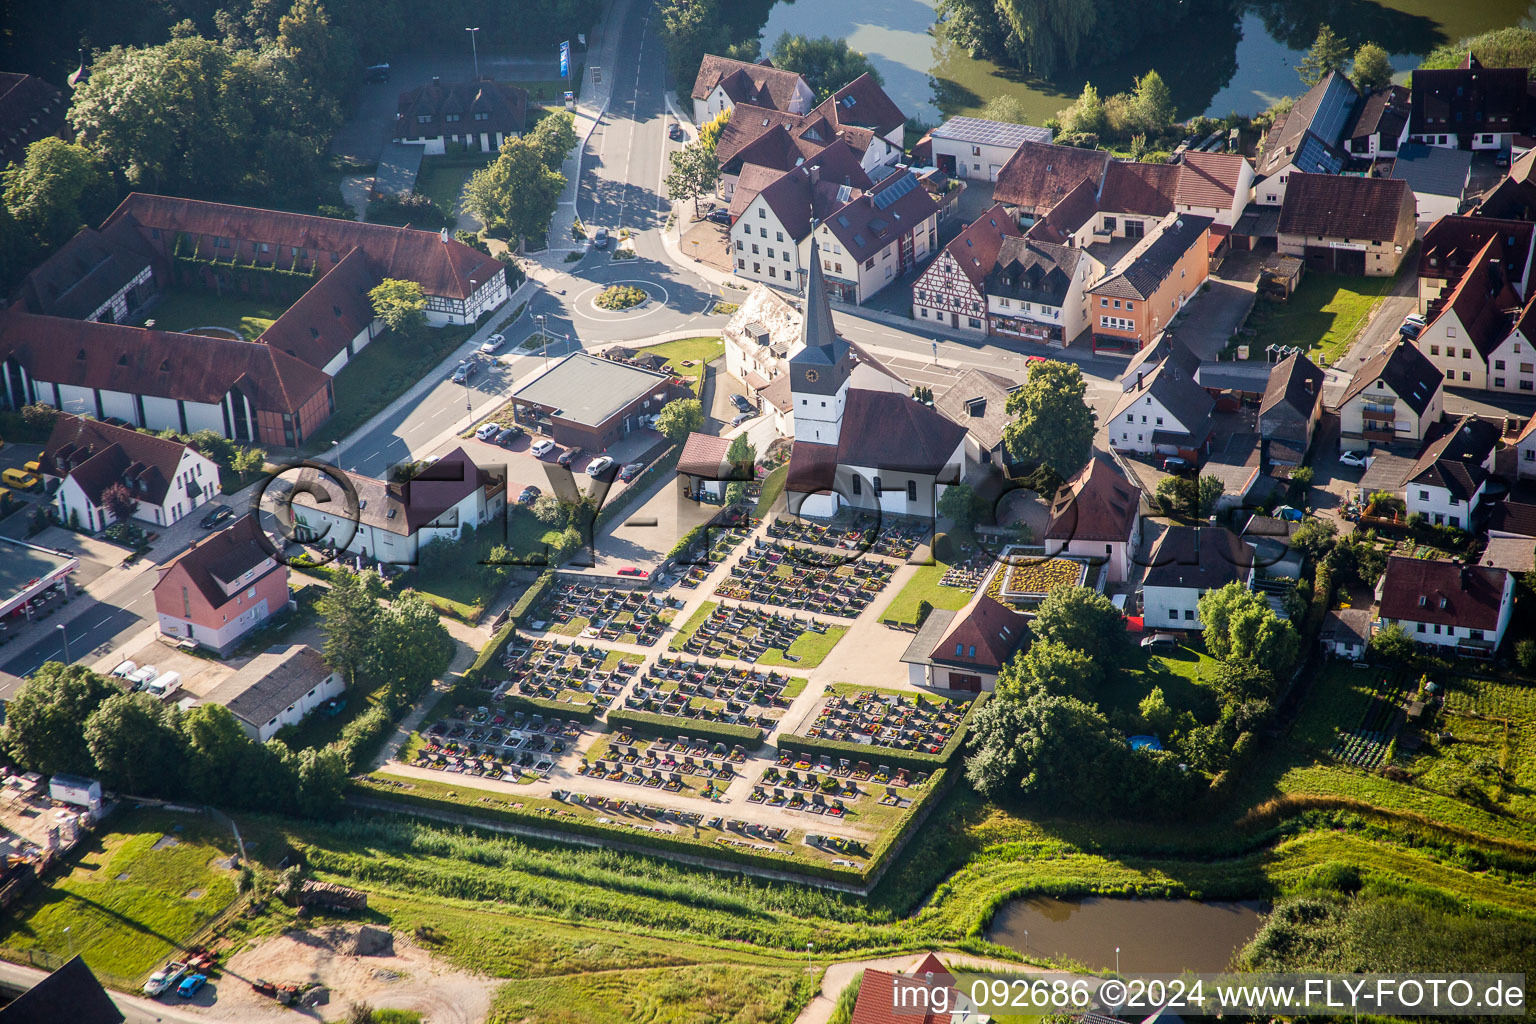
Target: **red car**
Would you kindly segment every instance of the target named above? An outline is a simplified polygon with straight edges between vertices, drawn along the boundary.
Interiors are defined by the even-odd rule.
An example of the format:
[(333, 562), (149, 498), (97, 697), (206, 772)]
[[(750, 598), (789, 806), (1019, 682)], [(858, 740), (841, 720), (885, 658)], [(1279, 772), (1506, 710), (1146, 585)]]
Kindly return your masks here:
[(632, 576), (642, 578), (648, 578), (649, 572), (633, 566), (626, 566), (618, 570), (618, 575), (625, 576)]

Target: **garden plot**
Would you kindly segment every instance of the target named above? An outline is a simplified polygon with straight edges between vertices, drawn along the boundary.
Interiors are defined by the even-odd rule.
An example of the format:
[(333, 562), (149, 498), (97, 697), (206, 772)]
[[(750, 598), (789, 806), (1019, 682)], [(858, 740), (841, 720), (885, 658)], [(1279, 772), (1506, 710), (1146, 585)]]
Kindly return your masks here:
[(607, 650), (594, 645), (559, 644), (546, 639), (523, 642), (519, 639), (512, 642), (502, 654), (503, 680), (495, 690), (493, 699), (498, 700), (510, 693), (517, 696), (582, 705), (605, 709), (611, 705), (643, 660), (642, 656)]
[(785, 694), (791, 677), (770, 671), (707, 663), (662, 655), (636, 683), (633, 694), (625, 698), (625, 707), (635, 711), (724, 724), (771, 729), (789, 706), (792, 699)]
[(644, 591), (572, 581), (562, 581), (553, 586), (529, 621), (529, 629), (547, 630), (564, 635), (650, 646), (658, 641), (681, 602), (648, 594)]
[(820, 567), (807, 561), (800, 549), (759, 540), (741, 557), (716, 589), (716, 596), (796, 609), (809, 609), (849, 618), (857, 617), (882, 590), (892, 577), (894, 569), (891, 563), (875, 559), (864, 559), (832, 567)]
[(575, 748), (585, 729), (578, 721), (485, 707), (473, 709), (460, 706), (428, 728), (424, 734), (424, 744), (415, 755), (416, 766), (457, 774), (516, 782), (545, 776), (565, 753)]
[(927, 538), (931, 528), (931, 521), (900, 516), (878, 516), (865, 512), (854, 512), (845, 520), (840, 517), (826, 522), (780, 516), (769, 525), (768, 534), (770, 538), (796, 544), (806, 544), (829, 548), (848, 554), (866, 553), (901, 560), (908, 559)]
[(1003, 562), (989, 587), (989, 594), (999, 600), (1012, 601), (1039, 602), (1055, 588), (1083, 586), (1087, 580), (1088, 566), (1086, 561), (1066, 557), (1038, 558), (1024, 555), (1013, 549), (1004, 552)]
[(740, 605), (734, 606), (707, 602), (696, 612), (684, 629), (671, 642), (672, 649), (698, 656), (746, 661), (764, 665), (790, 665), (808, 669), (819, 665), (848, 628), (819, 620)]
[(862, 690), (849, 694), (836, 692), (834, 687), (819, 706), (814, 723), (805, 732), (809, 737), (905, 752), (939, 754), (961, 728), (970, 705), (966, 702), (936, 699), (888, 691)]
[(1395, 684), (1383, 683), (1372, 698), (1356, 728), (1346, 731), (1340, 730), (1330, 751), (1331, 755), (1349, 765), (1369, 770), (1377, 769), (1383, 766), (1391, 739), (1402, 722), (1402, 711), (1400, 707), (1401, 687)]

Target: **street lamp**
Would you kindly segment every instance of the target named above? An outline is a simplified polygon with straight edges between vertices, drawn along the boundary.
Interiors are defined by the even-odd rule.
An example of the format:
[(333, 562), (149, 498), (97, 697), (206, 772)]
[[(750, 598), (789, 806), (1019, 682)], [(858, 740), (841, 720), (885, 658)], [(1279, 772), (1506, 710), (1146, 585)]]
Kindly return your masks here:
[(813, 970), (812, 952), (814, 948), (813, 943), (808, 942), (806, 948), (807, 948), (808, 962), (808, 971)]
[(61, 623), (56, 626), (61, 635), (65, 663), (68, 664), (71, 660), (69, 654), (67, 635), (67, 631), (64, 624)]
[(543, 348), (546, 367), (546, 371), (549, 366), (549, 358), (548, 345), (549, 339), (546, 332), (546, 314), (537, 314), (535, 318), (538, 321), (541, 346)]
[(74, 954), (72, 938), (70, 926), (64, 926), (63, 931), (69, 944), (70, 954), (70, 960), (74, 959)]
[(474, 58), (474, 63), (475, 79), (477, 83), (480, 79), (478, 68), (477, 34), (480, 29), (479, 27), (466, 27), (466, 31), (471, 34), (472, 46), (472, 51)]
[(334, 440), (330, 443), (335, 451), (335, 456), (337, 468), (344, 470), (342, 459), (341, 440)]
[(1120, 974), (1120, 947), (1115, 947), (1116, 961), (1116, 974)]

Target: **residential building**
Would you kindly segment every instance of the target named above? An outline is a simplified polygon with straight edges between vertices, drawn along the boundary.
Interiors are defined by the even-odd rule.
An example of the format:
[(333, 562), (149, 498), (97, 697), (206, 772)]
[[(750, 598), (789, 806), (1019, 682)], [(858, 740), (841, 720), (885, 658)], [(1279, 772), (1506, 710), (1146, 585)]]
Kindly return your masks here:
[(1406, 181), (1414, 194), (1417, 220), (1425, 224), (1459, 213), (1470, 179), (1472, 152), (1428, 146), (1420, 143), (1406, 143), (1399, 150), (1392, 164), (1391, 178)]
[(69, 105), (67, 97), (63, 91), (35, 75), (0, 72), (0, 168), (24, 160), (28, 145), (43, 138), (61, 136), (66, 130), (65, 116)]
[(727, 455), (732, 441), (726, 438), (691, 431), (687, 437), (677, 463), (676, 475), (684, 497), (691, 500), (714, 500), (717, 504), (723, 500), (726, 487), (736, 476)]
[(22, 991), (0, 1011), (0, 1020), (7, 1024), (50, 1024), (67, 1021), (71, 1024), (121, 1024), (126, 1017), (91, 971), (82, 956), (74, 955), (51, 973)]
[(1321, 417), (1324, 376), (1321, 370), (1304, 355), (1297, 353), (1286, 358), (1272, 368), (1259, 408), (1257, 423), (1260, 436), (1267, 447), (1268, 457), (1272, 464), (1295, 466), (1303, 464), (1316, 427)]
[(928, 320), (953, 329), (983, 334), (991, 333), (985, 281), (998, 262), (998, 255), (1005, 239), (1020, 236), (1016, 222), (999, 203), (981, 215), (952, 240), (918, 277), (913, 287), (913, 320)]
[(909, 680), (914, 686), (940, 688), (972, 693), (993, 691), (999, 674), (1027, 634), (1026, 617), (979, 589), (969, 603), (961, 610), (932, 609), (900, 660), (908, 666)]
[(288, 566), (276, 559), (272, 543), (262, 532), (254, 513), (247, 513), (224, 530), (206, 537), (158, 570), (159, 574), (153, 593), (159, 629), (165, 636), (191, 640), (223, 657), (233, 650), (244, 636), (287, 607), (289, 599)]
[(983, 282), (988, 322), (992, 335), (1059, 348), (1065, 348), (1090, 327), (1088, 288), (1104, 274), (1104, 265), (1085, 249), (1039, 241), (1032, 237), (1006, 237), (999, 248), (993, 268)]
[(292, 485), (286, 476), (273, 483), (273, 493), (287, 497), (279, 508), (292, 535), (303, 542), (316, 543), (366, 560), (395, 565), (416, 565), (421, 549), (434, 542), (459, 540), (465, 528), (474, 529), (496, 521), (503, 515), (506, 501), (506, 477), (477, 466), (461, 446), (421, 470), (405, 482), (386, 481), (343, 470), (302, 469)]
[[(975, 1005), (936, 956), (930, 952), (905, 975), (871, 969), (864, 972), (849, 1024), (989, 1024), (991, 1018)], [(946, 1007), (945, 1011), (910, 1009), (897, 998), (909, 1000), (911, 1006)]]
[[(79, 249), (67, 246), (34, 272), (22, 289), (22, 300), (0, 314), (0, 401), (13, 408), (39, 401), (71, 413), (189, 434), (207, 428), (236, 441), (287, 447), (302, 445), (334, 412), (333, 376), (380, 331), (367, 293), (384, 278), (410, 279), (423, 286), (430, 324), (468, 323), (507, 300), (508, 288), (503, 264), (441, 233), (133, 193)], [(121, 321), (141, 314), (148, 301), (168, 287), (255, 295), (289, 307), (255, 342), (130, 326)]]
[(994, 197), (997, 202), (1015, 210), (1020, 217), (1031, 220), (1044, 216), (1085, 180), (1092, 182), (1096, 193), (1110, 162), (1110, 155), (1105, 150), (1090, 150), (1025, 140), (995, 178)]
[(1007, 412), (1007, 399), (1020, 385), (1011, 379), (986, 371), (968, 367), (934, 399), (934, 408), (950, 420), (965, 427), (968, 433), (967, 462), (1008, 468), (1013, 462), (1004, 442), (1004, 430), (1014, 420)]
[(1412, 73), (1411, 110), (1408, 131), (1411, 140), (1433, 146), (1477, 150), (1510, 150), (1515, 136), (1528, 133), (1528, 68), (1485, 68), (1470, 51), (1459, 67), (1433, 70), (1418, 69)]
[(1178, 170), (1174, 180), (1173, 202), (1175, 212), (1211, 217), (1213, 224), (1213, 233), (1223, 234), (1236, 224), (1250, 202), (1254, 180), (1253, 166), (1244, 158), (1235, 154), (1190, 152), (1183, 154), (1176, 166)]
[(1263, 141), (1256, 167), (1255, 203), (1276, 207), (1284, 203), (1290, 183), (1296, 174), (1339, 175), (1348, 159), (1342, 147), (1359, 103), (1359, 94), (1344, 73), (1332, 71), (1295, 102), (1288, 114), (1274, 123)]
[(673, 376), (576, 351), (521, 385), (510, 395), (516, 421), (532, 430), (547, 434), (562, 445), (600, 452), (625, 435), (642, 428), (643, 416), (659, 413), (662, 407), (674, 398), (691, 397), (691, 393)]
[(996, 181), (1003, 167), (1025, 142), (1051, 143), (1054, 133), (1047, 128), (967, 117), (952, 117), (929, 133), (932, 158), (935, 166), (942, 172), (953, 177), (986, 181)]
[(1410, 341), (1398, 339), (1384, 347), (1355, 371), (1342, 397), (1339, 408), (1342, 449), (1361, 451), (1378, 444), (1411, 444), (1416, 448), (1425, 438), (1430, 427), (1439, 422), (1442, 412), (1442, 374)]
[(1394, 276), (1415, 234), (1416, 216), (1414, 198), (1407, 182), (1400, 180), (1297, 172), (1291, 172), (1279, 220), (1277, 242), (1280, 253), (1304, 258), (1309, 270), (1371, 276)]
[(1446, 383), (1481, 389), (1489, 387), (1489, 370), (1496, 352), (1508, 346), (1508, 352), (1499, 355), (1497, 376), (1501, 390), (1516, 390), (1510, 383), (1519, 380), (1518, 369), (1508, 367), (1512, 359), (1518, 368), (1520, 355), (1513, 350), (1520, 348), (1526, 362), (1532, 361), (1530, 345), (1516, 324), (1523, 320), (1520, 296), (1506, 276), (1502, 263), (1492, 256), (1499, 240), (1491, 237), (1446, 297), (1428, 303), (1428, 323), (1414, 342), (1444, 376)]
[(1457, 562), (1392, 555), (1376, 588), (1380, 626), (1399, 625), (1415, 642), (1465, 656), (1490, 658), (1496, 653), (1511, 619), (1515, 578), (1504, 569), (1464, 565)]
[(703, 57), (692, 90), (694, 124), (701, 125), (741, 103), (791, 114), (806, 114), (816, 102), (814, 92), (799, 74), (774, 68), (769, 60), (751, 63), (710, 54)]
[(1517, 451), (1517, 476), (1522, 479), (1536, 478), (1536, 416), (1532, 416), (1515, 440), (1514, 446)]
[(844, 303), (861, 304), (923, 261), (937, 248), (938, 204), (911, 171), (898, 170), (866, 190), (838, 189), (835, 206), (812, 228), (821, 252), (823, 274), (830, 297)]
[(433, 76), (429, 84), (399, 93), (393, 137), (396, 142), (420, 145), (426, 155), (442, 155), (448, 145), (462, 146), (473, 151), (496, 154), (506, 140), (520, 137), (527, 128), (528, 90), (487, 79), (443, 85), (438, 76)]
[(1512, 160), (1508, 174), (1490, 191), (1483, 195), (1474, 211), (1480, 216), (1512, 220), (1529, 221), (1536, 220), (1536, 148), (1531, 148)]
[(1371, 93), (1357, 106), (1354, 118), (1344, 134), (1344, 148), (1351, 158), (1369, 160), (1395, 155), (1407, 135), (1407, 127), (1410, 110), (1410, 94), (1408, 88), (1398, 85), (1391, 85)]
[(1137, 366), (1124, 380), (1128, 383), (1107, 422), (1110, 447), (1118, 450), (1175, 455), (1197, 463), (1208, 450), (1215, 401), (1179, 360), (1169, 357), (1149, 368)]
[(1171, 213), (1086, 289), (1095, 350), (1136, 350), (1152, 342), (1195, 293), (1208, 276), (1211, 218), (1196, 215)]
[(1472, 416), (1464, 416), (1452, 423), (1437, 425), (1415, 463), (1407, 473), (1404, 486), (1407, 513), (1421, 515), (1431, 524), (1470, 529), (1493, 469), (1494, 457), (1500, 438), (1500, 430), (1496, 425)]
[(72, 415), (58, 416), (40, 459), (45, 478), (60, 480), (52, 499), (61, 522), (95, 532), (114, 523), (114, 515), (104, 505), (104, 494), (115, 485), (122, 484), (137, 504), (137, 518), (163, 526), (173, 524), (219, 494), (219, 467), (192, 445)]
[[(815, 221), (826, 218), (853, 198), (853, 192), (873, 188), (874, 184), (862, 170), (853, 151), (839, 140), (794, 168), (779, 175), (748, 202), (729, 229), (735, 276), (798, 292), (807, 268), (804, 249), (809, 243)], [(859, 272), (850, 255), (846, 257), (833, 257), (833, 272), (850, 276)]]
[(1195, 527), (1174, 525), (1166, 528), (1153, 544), (1146, 562), (1148, 568), (1142, 580), (1142, 611), (1145, 627), (1148, 631), (1165, 629), (1198, 631), (1204, 628), (1199, 616), (1198, 601), (1203, 594), (1233, 582), (1251, 586), (1255, 570), (1255, 556), (1251, 546), (1224, 527)]
[(1330, 611), (1325, 615), (1319, 633), (1319, 641), (1324, 655), (1357, 661), (1365, 655), (1371, 634), (1372, 611), (1367, 608), (1350, 608)]
[(202, 703), (225, 706), (253, 742), (266, 743), (285, 727), (296, 726), (315, 709), (344, 693), (346, 687), (340, 673), (329, 666), (319, 652), (303, 644), (275, 646), (258, 655), (243, 667), (217, 685), (202, 699)]
[[(1529, 294), (1529, 278), (1533, 254), (1536, 250), (1536, 225), (1528, 221), (1504, 220), (1475, 215), (1442, 217), (1431, 224), (1421, 240), (1418, 279), (1419, 313), (1427, 314), (1430, 303), (1448, 293), (1476, 260), (1495, 260), (1501, 265), (1503, 276), (1523, 296)], [(1490, 241), (1494, 244), (1484, 253)]]
[(1141, 491), (1106, 458), (1097, 455), (1058, 491), (1051, 506), (1049, 523), (1044, 538), (1046, 556), (1067, 555), (1088, 559), (1106, 565), (1108, 582), (1121, 583), (1131, 579), (1141, 541)]

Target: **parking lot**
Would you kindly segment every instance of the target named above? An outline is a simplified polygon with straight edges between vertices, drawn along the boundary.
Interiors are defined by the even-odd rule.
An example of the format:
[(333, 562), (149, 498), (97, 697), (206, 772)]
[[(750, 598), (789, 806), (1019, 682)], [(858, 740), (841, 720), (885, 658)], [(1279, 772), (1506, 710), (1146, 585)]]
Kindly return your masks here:
[[(664, 444), (663, 436), (651, 430), (639, 430), (625, 436), (601, 454), (579, 450), (563, 468), (558, 460), (571, 450), (557, 444), (542, 457), (535, 456), (531, 449), (543, 437), (525, 433), (504, 447), (491, 441), (472, 438), (459, 442), (478, 466), (506, 466), (508, 485), (508, 500), (515, 502), (525, 487), (534, 486), (543, 494), (552, 494), (562, 500), (573, 501), (590, 492), (591, 479), (586, 472), (599, 455), (606, 455), (621, 469), (636, 462), (646, 466)], [(606, 500), (612, 500), (630, 485), (614, 471)]]

